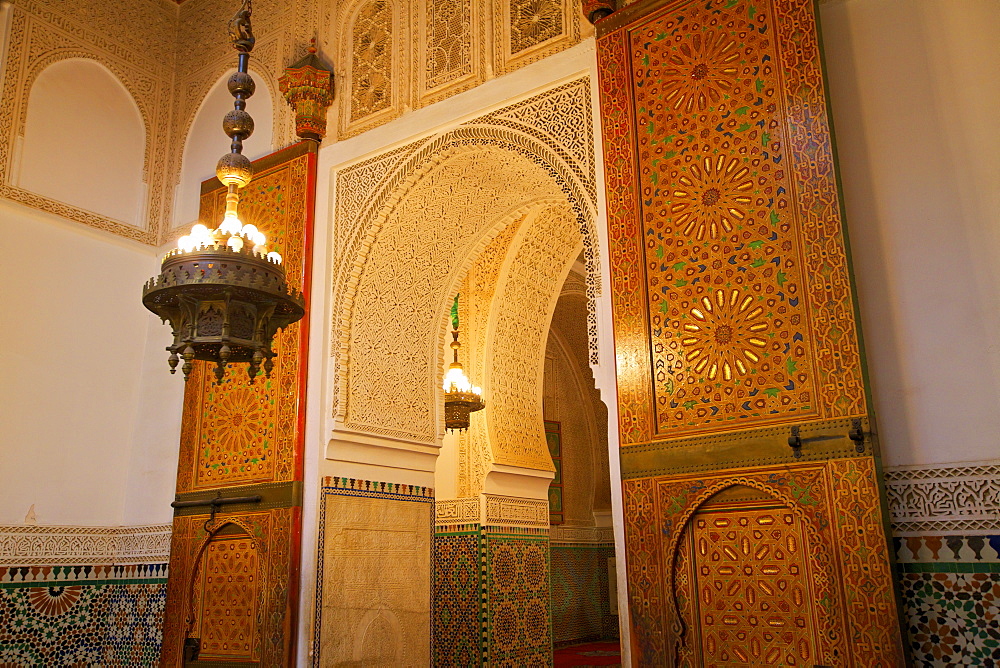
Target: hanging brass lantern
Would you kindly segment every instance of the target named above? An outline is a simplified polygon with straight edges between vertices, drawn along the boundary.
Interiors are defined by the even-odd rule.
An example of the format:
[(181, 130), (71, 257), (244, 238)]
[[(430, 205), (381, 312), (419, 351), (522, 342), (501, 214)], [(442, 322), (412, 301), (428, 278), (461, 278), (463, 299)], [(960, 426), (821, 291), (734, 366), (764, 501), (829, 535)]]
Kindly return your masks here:
[(224, 218), (217, 230), (200, 223), (193, 226), (191, 234), (179, 238), (177, 248), (169, 252), (162, 262), (160, 275), (148, 281), (143, 290), (143, 304), (171, 325), (173, 337), (168, 363), (173, 374), (182, 358), (182, 370), (186, 381), (193, 367), (193, 359), (214, 362), (216, 380), (222, 382), (228, 363), (248, 363), (249, 382), (253, 383), (261, 368), (269, 378), (273, 363), (272, 340), (277, 331), (302, 318), (305, 312), (303, 295), (288, 288), (281, 256), (267, 249), (267, 238), (253, 225), (244, 225), (238, 218), (239, 191), (251, 181), (253, 165), (242, 153), (243, 141), (253, 133), (253, 118), (245, 111), (246, 101), (255, 92), (255, 84), (248, 72), (249, 54), (255, 43), (250, 20), (252, 12), (251, 0), (244, 0), (242, 7), (229, 24), (231, 38), (238, 55), (238, 69), (228, 80), (228, 89), (235, 99), (234, 109), (223, 119), (223, 130), (232, 139), (231, 152), (221, 158), (216, 169), (217, 178), (228, 188)]
[(470, 426), (470, 414), (485, 408), (481, 387), (473, 386), (466, 376), (463, 368), (458, 359), (458, 352), (461, 346), (458, 340), (458, 296), (456, 296), (452, 309), (453, 341), (449, 344), (453, 352), (453, 360), (444, 379), (445, 403), (445, 426), (448, 431), (465, 431)]

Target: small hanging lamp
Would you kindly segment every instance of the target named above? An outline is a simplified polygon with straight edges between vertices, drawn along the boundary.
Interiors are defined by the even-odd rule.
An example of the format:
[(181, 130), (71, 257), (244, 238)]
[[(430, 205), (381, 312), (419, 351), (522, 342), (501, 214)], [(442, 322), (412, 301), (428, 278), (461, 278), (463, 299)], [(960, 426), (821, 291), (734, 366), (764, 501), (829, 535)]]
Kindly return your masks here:
[(255, 43), (251, 25), (252, 0), (244, 0), (241, 9), (230, 22), (229, 30), (233, 45), (238, 53), (238, 69), (228, 80), (228, 89), (235, 99), (234, 109), (223, 119), (223, 130), (232, 139), (231, 151), (219, 160), (216, 170), (217, 178), (228, 188), (225, 214), (217, 230), (198, 222), (162, 260), (161, 273), (145, 284), (142, 300), (145, 306), (171, 325), (173, 336), (168, 362), (172, 373), (183, 358), (182, 371), (186, 381), (193, 367), (193, 360), (214, 361), (216, 381), (222, 383), (228, 363), (248, 363), (248, 379), (252, 384), (262, 367), (268, 378), (273, 367), (272, 339), (278, 330), (302, 318), (305, 312), (303, 296), (287, 286), (281, 254), (268, 250), (266, 236), (251, 224), (244, 225), (238, 217), (239, 190), (247, 186), (253, 175), (252, 163), (242, 153), (243, 141), (253, 133), (253, 118), (245, 111), (246, 101), (255, 92), (255, 84), (248, 72), (249, 55)]
[(453, 354), (453, 360), (444, 378), (445, 404), (445, 426), (448, 431), (464, 431), (468, 429), (470, 422), (470, 414), (484, 408), (481, 387), (473, 386), (465, 374), (464, 370), (458, 358), (459, 350), (461, 346), (459, 342), (458, 296), (456, 296), (452, 309), (453, 340), (450, 344)]

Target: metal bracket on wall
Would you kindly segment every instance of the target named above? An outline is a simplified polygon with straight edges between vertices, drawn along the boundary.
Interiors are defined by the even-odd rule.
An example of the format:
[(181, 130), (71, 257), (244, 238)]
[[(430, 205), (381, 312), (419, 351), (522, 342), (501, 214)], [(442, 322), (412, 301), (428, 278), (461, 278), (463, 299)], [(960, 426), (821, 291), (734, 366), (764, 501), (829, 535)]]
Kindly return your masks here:
[(796, 459), (801, 458), (802, 454), (801, 450), (803, 443), (800, 433), (800, 427), (796, 425), (791, 427), (791, 433), (787, 440), (789, 447), (793, 449), (793, 455)]
[(259, 503), (262, 499), (261, 495), (221, 498), (221, 491), (215, 498), (204, 500), (175, 501), (170, 504), (174, 509), (201, 506), (211, 506), (210, 518), (205, 523), (204, 528), (208, 530), (209, 525), (213, 522), (218, 508), (224, 505), (242, 504), (251, 503)]
[(863, 453), (865, 448), (864, 443), (866, 435), (862, 428), (862, 422), (860, 418), (856, 418), (851, 420), (851, 427), (847, 437), (855, 443), (855, 449), (857, 453)]

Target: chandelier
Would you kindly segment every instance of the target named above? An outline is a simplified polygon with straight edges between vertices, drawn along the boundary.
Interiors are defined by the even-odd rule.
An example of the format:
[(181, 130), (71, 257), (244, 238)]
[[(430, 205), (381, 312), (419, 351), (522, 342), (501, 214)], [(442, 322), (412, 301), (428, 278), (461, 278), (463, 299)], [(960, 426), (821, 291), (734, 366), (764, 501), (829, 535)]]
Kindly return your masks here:
[(452, 308), (453, 340), (449, 345), (453, 351), (453, 360), (444, 378), (445, 404), (445, 426), (448, 431), (465, 431), (469, 426), (471, 413), (483, 409), (485, 405), (482, 398), (482, 391), (480, 387), (472, 385), (466, 376), (462, 366), (458, 360), (458, 352), (461, 346), (458, 340), (459, 335), (458, 326), (458, 299), (457, 295)]
[(255, 92), (255, 84), (248, 72), (249, 55), (255, 43), (251, 25), (252, 0), (244, 0), (240, 10), (229, 23), (229, 32), (238, 55), (238, 70), (228, 79), (228, 89), (235, 99), (234, 110), (227, 113), (223, 121), (224, 132), (232, 139), (231, 151), (219, 160), (215, 173), (227, 189), (225, 213), (219, 227), (212, 229), (201, 223), (196, 224), (163, 259), (160, 274), (145, 284), (142, 299), (144, 306), (171, 324), (174, 342), (167, 347), (170, 370), (174, 374), (182, 358), (184, 379), (188, 379), (195, 359), (215, 363), (215, 379), (221, 384), (228, 364), (246, 363), (249, 380), (252, 384), (262, 368), (269, 378), (275, 354), (270, 348), (276, 331), (303, 318), (304, 296), (288, 287), (280, 253), (268, 250), (266, 236), (252, 224), (245, 224), (238, 218), (239, 190), (247, 186), (253, 175), (252, 163), (242, 153), (243, 141), (253, 133), (253, 119), (245, 110), (247, 100)]

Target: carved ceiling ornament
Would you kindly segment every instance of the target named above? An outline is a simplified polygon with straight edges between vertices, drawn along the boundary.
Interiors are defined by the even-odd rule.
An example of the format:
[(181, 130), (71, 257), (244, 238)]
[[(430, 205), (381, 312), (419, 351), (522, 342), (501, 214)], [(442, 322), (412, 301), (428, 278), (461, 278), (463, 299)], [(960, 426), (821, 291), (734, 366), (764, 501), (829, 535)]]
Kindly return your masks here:
[[(443, 434), (438, 416), (448, 307), (477, 257), (512, 222), (532, 212), (560, 207), (542, 219), (552, 228), (568, 227), (583, 244), (590, 301), (596, 300), (598, 280), (593, 151), (580, 150), (591, 137), (590, 80), (583, 77), (450, 130), (344, 168), (336, 174), (335, 247), (342, 251), (334, 260), (334, 294), (333, 351), (337, 370), (333, 418), (349, 430), (436, 445)], [(568, 116), (548, 132), (523, 120), (536, 118), (547, 110)], [(565, 232), (553, 232), (561, 250), (567, 245)], [(578, 245), (565, 251), (568, 265), (577, 256)], [(536, 262), (548, 250), (532, 250)], [(508, 453), (497, 457), (512, 461), (518, 456)], [(385, 397), (396, 398), (387, 411)], [(536, 348), (543, 355), (544, 335)]]

